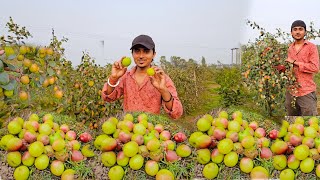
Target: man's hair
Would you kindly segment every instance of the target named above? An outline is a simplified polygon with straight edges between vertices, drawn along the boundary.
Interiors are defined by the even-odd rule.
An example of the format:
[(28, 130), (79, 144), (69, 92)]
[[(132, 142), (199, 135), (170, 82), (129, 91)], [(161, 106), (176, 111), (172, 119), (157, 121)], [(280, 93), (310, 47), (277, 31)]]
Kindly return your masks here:
[[(139, 44), (134, 46), (131, 48), (131, 53), (133, 53), (133, 50), (141, 48), (147, 49), (149, 49), (144, 46)], [(153, 54), (155, 54), (155, 48), (152, 48)]]
[(305, 32), (306, 30), (306, 25), (304, 21), (300, 20), (297, 20), (293, 22), (291, 26), (291, 32), (294, 27), (299, 27), (299, 26), (304, 28)]

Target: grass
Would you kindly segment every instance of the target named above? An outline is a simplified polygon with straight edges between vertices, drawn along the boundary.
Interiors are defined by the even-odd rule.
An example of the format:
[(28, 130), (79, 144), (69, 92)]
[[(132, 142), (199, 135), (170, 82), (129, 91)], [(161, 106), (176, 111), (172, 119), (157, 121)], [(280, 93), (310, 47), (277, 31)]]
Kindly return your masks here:
[(194, 172), (194, 168), (196, 164), (196, 160), (193, 158), (184, 158), (179, 161), (173, 162), (168, 162), (164, 161), (160, 162), (159, 170), (160, 169), (167, 169), (172, 172), (176, 178), (177, 179), (191, 179), (195, 177), (196, 173)]
[(94, 175), (92, 168), (88, 165), (88, 163), (84, 161), (77, 162), (67, 161), (65, 164), (65, 169), (71, 169), (75, 170), (75, 174), (82, 179), (91, 179), (95, 176)]
[(220, 97), (217, 92), (217, 88), (219, 88), (219, 85), (211, 81), (207, 81), (209, 82), (206, 82), (206, 88), (202, 94), (199, 98), (202, 99), (202, 105), (201, 105), (194, 111), (189, 115), (185, 115), (175, 122), (179, 125), (191, 131), (195, 131), (195, 121), (201, 116), (205, 114), (210, 114), (213, 109), (219, 108), (220, 104)]
[(219, 166), (219, 172), (217, 177), (215, 178), (218, 179), (223, 179), (227, 180), (240, 179), (241, 174), (240, 170), (238, 166), (234, 167), (228, 167), (226, 166), (222, 163), (221, 163), (217, 166)]
[(127, 167), (123, 168), (125, 169), (125, 174), (123, 178), (125, 180), (125, 179), (136, 180), (146, 180), (151, 178), (151, 176), (148, 176), (145, 172), (143, 168), (145, 167), (143, 167), (139, 170), (132, 170), (131, 168)]
[(220, 102), (221, 98), (218, 94), (218, 88), (221, 87), (217, 84), (213, 82), (207, 82), (206, 84), (206, 88), (207, 88), (200, 98), (201, 99), (203, 99), (203, 105), (197, 109), (197, 112), (200, 112), (205, 113), (215, 108), (217, 108), (220, 106)]
[(274, 173), (272, 172), (276, 169), (273, 166), (273, 159), (271, 158), (267, 160), (266, 159), (262, 159), (258, 157), (254, 160), (254, 167), (259, 166), (261, 166), (265, 168), (269, 173), (271, 175)]
[(4, 127), (0, 129), (0, 138), (7, 134), (9, 134), (9, 133), (6, 127)]
[(34, 166), (30, 167), (29, 166), (30, 174), (28, 180), (50, 180), (55, 179), (55, 180), (59, 178), (55, 176), (51, 173), (50, 169), (46, 168), (48, 169), (40, 170), (36, 169), (36, 167)]

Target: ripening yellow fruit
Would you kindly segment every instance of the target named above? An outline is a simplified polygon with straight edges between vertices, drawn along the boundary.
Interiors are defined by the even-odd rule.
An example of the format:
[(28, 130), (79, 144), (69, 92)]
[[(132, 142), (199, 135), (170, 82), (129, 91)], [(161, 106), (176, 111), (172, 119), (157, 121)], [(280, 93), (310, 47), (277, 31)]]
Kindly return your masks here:
[(131, 58), (127, 57), (126, 57), (122, 60), (121, 64), (122, 62), (122, 66), (127, 67), (131, 64)]
[(43, 47), (39, 48), (39, 52), (38, 50), (39, 54), (45, 54), (46, 52), (46, 48)]
[(39, 56), (41, 58), (43, 58), (47, 55), (44, 53), (40, 53)]
[(34, 63), (35, 64), (32, 64), (29, 68), (30, 72), (35, 73), (37, 73), (39, 70), (39, 66), (38, 65)]
[(20, 100), (24, 101), (28, 99), (28, 95), (27, 92), (23, 91), (21, 91), (20, 90), (19, 95)]
[(63, 95), (63, 91), (62, 90), (59, 90), (55, 91), (54, 95), (57, 99), (61, 99)]
[(75, 83), (74, 87), (77, 89), (80, 87), (79, 83)]
[(30, 67), (32, 65), (32, 61), (28, 59), (25, 58), (23, 61), (23, 65), (26, 67)]
[(27, 46), (26, 49), (27, 47), (27, 53), (30, 53), (31, 52), (31, 48)]
[(148, 68), (147, 70), (147, 74), (150, 76), (154, 76), (155, 75), (155, 71), (154, 68)]
[(56, 91), (60, 89), (58, 88), (60, 87), (56, 86), (54, 87), (54, 91)]
[(7, 57), (8, 57), (15, 54), (15, 52), (13, 48), (9, 46), (6, 46), (4, 50), (5, 50), (5, 53)]
[(22, 61), (24, 59), (24, 55), (20, 54), (17, 56), (17, 60)]
[(47, 87), (49, 85), (49, 81), (46, 79), (45, 79), (42, 85), (43, 87)]
[(30, 80), (28, 75), (24, 75), (20, 78), (20, 82), (23, 84), (29, 84)]
[(55, 77), (50, 77), (48, 80), (50, 85), (54, 84), (55, 80)]
[(94, 81), (90, 80), (88, 83), (88, 84), (91, 88), (94, 84)]
[(27, 53), (28, 49), (26, 46), (21, 46), (19, 50), (20, 54), (24, 55), (25, 54)]
[(48, 55), (53, 55), (53, 51), (52, 48), (48, 48), (47, 47), (46, 52)]
[(4, 95), (7, 97), (12, 97), (14, 93), (14, 90), (4, 90)]

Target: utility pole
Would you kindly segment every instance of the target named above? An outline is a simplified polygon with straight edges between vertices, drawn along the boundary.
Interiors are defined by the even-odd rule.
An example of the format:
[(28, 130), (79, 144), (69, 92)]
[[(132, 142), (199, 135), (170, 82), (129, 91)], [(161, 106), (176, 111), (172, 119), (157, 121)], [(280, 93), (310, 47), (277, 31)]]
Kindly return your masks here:
[(242, 64), (241, 59), (241, 55), (242, 51), (241, 53), (242, 49), (240, 47), (238, 52), (237, 50), (238, 54), (237, 53), (238, 58), (238, 64), (241, 65)]
[(238, 59), (237, 54), (237, 50), (240, 48), (233, 48), (231, 50), (232, 54), (231, 58), (232, 56), (231, 63), (232, 65), (233, 63), (233, 53), (234, 55), (233, 50), (236, 50), (236, 64)]
[(102, 62), (104, 59), (104, 40), (101, 40), (100, 43), (101, 43), (102, 51)]
[(231, 66), (233, 63), (233, 52), (234, 48), (232, 48), (231, 51)]

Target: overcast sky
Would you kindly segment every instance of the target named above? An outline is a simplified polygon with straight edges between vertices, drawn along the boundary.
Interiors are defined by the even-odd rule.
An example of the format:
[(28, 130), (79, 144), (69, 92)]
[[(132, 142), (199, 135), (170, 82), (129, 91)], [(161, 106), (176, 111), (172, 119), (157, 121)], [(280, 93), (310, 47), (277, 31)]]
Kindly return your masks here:
[(82, 0), (28, 1), (13, 0), (1, 2), (2, 7), (0, 13), (0, 34), (6, 33), (4, 26), (11, 15), (16, 23), (25, 26), (33, 34), (33, 38), (28, 42), (45, 45), (50, 42), (52, 28), (54, 28), (58, 37), (66, 36), (70, 40), (65, 45), (67, 58), (72, 61), (74, 65), (78, 65), (83, 51), (87, 51), (95, 58), (97, 63), (101, 65), (112, 62), (123, 56), (132, 56), (129, 49), (133, 38), (141, 34), (148, 34), (155, 40), (157, 54), (156, 61), (162, 56), (166, 56), (168, 60), (172, 56), (179, 56), (186, 59), (192, 58), (199, 61), (203, 55), (209, 63), (217, 63), (218, 60), (224, 63), (231, 63), (231, 48), (239, 47), (240, 43), (245, 43), (257, 36), (256, 32), (246, 26), (245, 19), (251, 19), (271, 31), (278, 27), (288, 30), (293, 20), (302, 19), (308, 22), (313, 21), (316, 25), (320, 25), (320, 10), (315, 8), (320, 7), (320, 1), (312, 0), (299, 1), (295, 0), (270, 0), (266, 1), (242, 0), (163, 0), (159, 1), (141, 0), (124, 0), (114, 1), (108, 0), (90, 1)]

